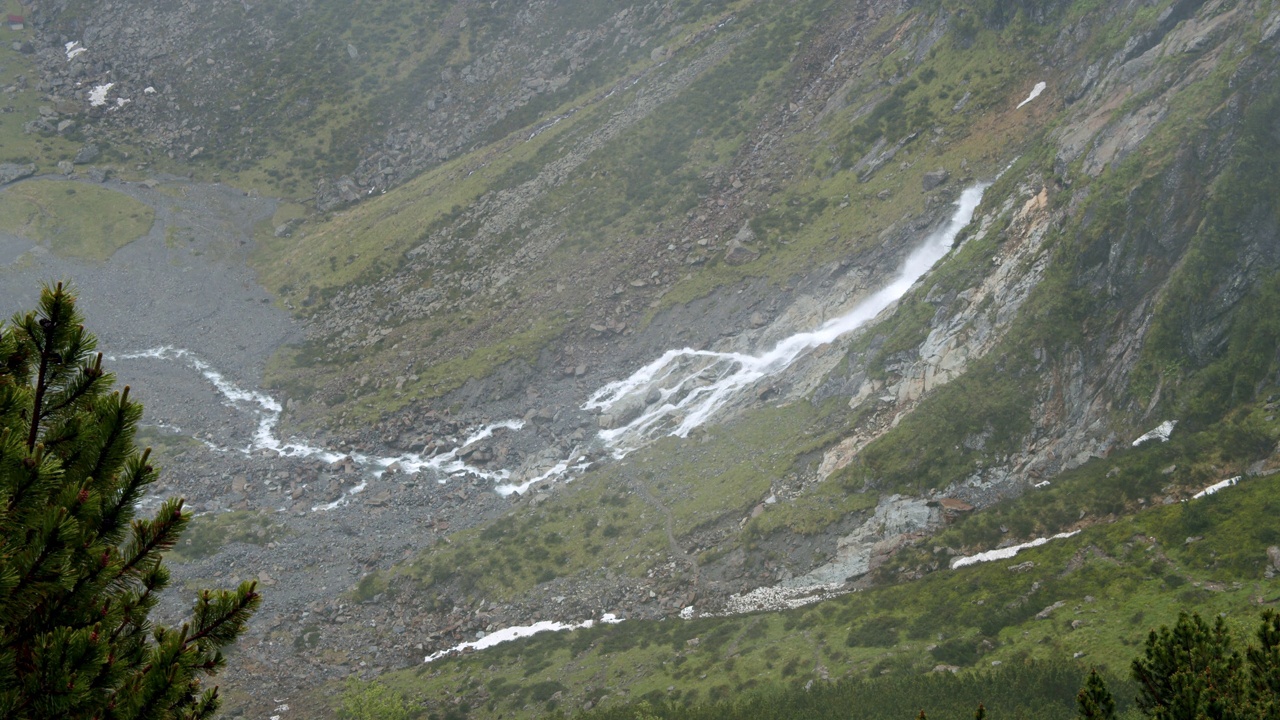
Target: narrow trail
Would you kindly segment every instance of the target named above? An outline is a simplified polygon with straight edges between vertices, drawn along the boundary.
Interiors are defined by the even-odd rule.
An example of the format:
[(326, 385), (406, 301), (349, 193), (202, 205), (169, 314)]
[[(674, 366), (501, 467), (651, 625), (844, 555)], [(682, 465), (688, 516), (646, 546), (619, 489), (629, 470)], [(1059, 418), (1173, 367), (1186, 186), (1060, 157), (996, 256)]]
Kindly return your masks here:
[(633, 488), (639, 491), (643, 498), (660, 511), (664, 516), (666, 536), (673, 556), (681, 558), (688, 564), (693, 575), (693, 587), (696, 592), (700, 587), (700, 568), (696, 558), (684, 550), (679, 544), (674, 533), (674, 519), (671, 511), (650, 489), (644, 481), (638, 479), (631, 483)]

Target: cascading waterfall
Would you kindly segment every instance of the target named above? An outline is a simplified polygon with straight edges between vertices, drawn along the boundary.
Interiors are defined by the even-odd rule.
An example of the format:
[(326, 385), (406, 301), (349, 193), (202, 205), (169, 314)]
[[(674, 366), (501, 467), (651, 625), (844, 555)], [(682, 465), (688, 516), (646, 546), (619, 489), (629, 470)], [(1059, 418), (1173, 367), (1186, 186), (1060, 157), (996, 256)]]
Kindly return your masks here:
[[(630, 376), (599, 388), (583, 407), (588, 410), (619, 414), (645, 407), (638, 415), (622, 426), (601, 431), (599, 437), (619, 458), (663, 435), (687, 436), (690, 431), (705, 423), (738, 393), (761, 379), (782, 372), (807, 351), (831, 342), (867, 323), (900, 298), (949, 251), (958, 233), (969, 223), (988, 184), (967, 188), (955, 203), (957, 207), (948, 224), (931, 234), (909, 255), (894, 280), (840, 316), (828, 321), (816, 330), (797, 333), (778, 342), (773, 348), (759, 355), (686, 349), (668, 351)], [(646, 407), (645, 402), (656, 389), (660, 399)]]
[[(628, 377), (599, 388), (582, 407), (586, 410), (618, 414), (629, 411), (633, 417), (618, 427), (599, 431), (598, 440), (618, 459), (666, 434), (682, 437), (710, 420), (719, 410), (758, 380), (783, 372), (807, 351), (829, 343), (869, 322), (905, 294), (950, 249), (960, 231), (970, 222), (988, 184), (982, 184), (963, 190), (948, 224), (931, 234), (907, 258), (894, 280), (844, 313), (814, 330), (799, 332), (784, 339), (760, 355), (690, 349), (670, 350)], [(241, 389), (189, 350), (167, 346), (116, 356), (112, 360), (179, 360), (202, 374), (225, 399), (226, 404), (255, 413), (259, 420), (249, 444), (238, 451), (247, 454), (264, 449), (286, 457), (313, 458), (332, 463), (348, 457), (376, 477), (395, 464), (405, 472), (434, 471), (442, 483), (448, 476), (469, 475), (493, 481), (499, 494), (523, 493), (536, 483), (575, 476), (591, 466), (579, 448), (540, 474), (517, 484), (509, 482), (511, 470), (486, 470), (465, 463), (457, 454), (464, 448), (489, 437), (497, 430), (520, 431), (525, 424), (520, 420), (507, 420), (476, 428), (448, 451), (428, 457), (413, 453), (384, 457), (338, 452), (296, 440), (283, 441), (275, 434), (283, 406), (268, 394)], [(331, 509), (345, 502), (345, 498), (314, 509)], [(645, 403), (656, 389), (659, 400)], [(349, 493), (362, 491), (363, 483)]]

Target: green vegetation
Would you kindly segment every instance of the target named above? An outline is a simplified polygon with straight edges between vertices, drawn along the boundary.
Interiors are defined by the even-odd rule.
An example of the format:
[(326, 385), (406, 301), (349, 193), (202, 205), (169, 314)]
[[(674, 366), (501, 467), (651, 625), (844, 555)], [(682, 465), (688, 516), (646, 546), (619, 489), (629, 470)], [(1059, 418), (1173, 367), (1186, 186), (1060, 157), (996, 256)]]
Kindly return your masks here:
[(93, 717), (187, 719), (214, 717), (219, 707), (218, 688), (205, 689), (203, 681), (226, 664), (221, 650), (234, 642), (261, 601), (253, 582), (242, 583), (235, 591), (200, 591), (189, 621), (174, 629), (148, 620), (170, 578), (162, 556), (175, 545), (190, 519), (179, 499), (164, 500), (153, 519), (135, 519), (137, 502), (157, 477), (146, 450), (139, 453), (132, 440), (143, 408), (129, 399), (129, 389), (112, 393), (113, 377), (104, 371), (95, 338), (85, 330), (73, 296), (60, 285), (42, 291), (38, 310), (17, 316), (0, 330), (0, 502), (0, 579), (0, 708), (10, 717)]
[(410, 720), (415, 716), (410, 710), (402, 694), (377, 682), (363, 684), (351, 676), (341, 697), (337, 715), (340, 720)]
[[(660, 717), (683, 717), (680, 712), (728, 712), (727, 717), (741, 717), (817, 697), (848, 702), (849, 686), (882, 699), (886, 712), (898, 713), (904, 687), (937, 688), (921, 696), (940, 699), (908, 710), (955, 714), (982, 701), (991, 711), (1014, 712), (983, 687), (1022, 678), (1010, 698), (1057, 698), (1053, 717), (1069, 717), (1086, 670), (1061, 664), (1076, 656), (1093, 667), (1109, 668), (1108, 685), (1128, 688), (1118, 680), (1152, 624), (1174, 618), (1180, 608), (1195, 607), (1204, 615), (1223, 613), (1232, 632), (1243, 632), (1256, 616), (1256, 604), (1280, 594), (1280, 580), (1265, 578), (1266, 548), (1278, 541), (1274, 521), (1280, 477), (1250, 478), (1235, 487), (1190, 503), (1158, 507), (1087, 528), (1076, 536), (1020, 553), (1015, 559), (929, 573), (918, 581), (875, 588), (792, 611), (696, 620), (632, 621), (506, 643), (470, 657), (440, 660), (423, 667), (384, 675), (381, 681), (424, 708), (438, 708), (436, 698), (467, 695), (482, 679), (490, 691), (487, 703), (472, 708), (481, 717), (518, 711), (531, 701), (528, 689), (552, 680), (565, 687), (559, 707), (610, 694), (605, 688), (627, 687), (626, 703), (617, 697), (602, 705), (601, 716), (644, 708)], [(920, 676), (940, 664), (972, 669), (951, 674)], [(729, 710), (700, 708), (704, 703), (731, 700)], [(1114, 693), (1122, 704), (1133, 694), (1127, 689)], [(941, 547), (932, 560), (944, 560), (950, 555)], [(955, 706), (939, 702), (954, 693)], [(822, 678), (841, 682), (829, 688)]]
[(227, 543), (238, 542), (259, 545), (265, 545), (282, 537), (283, 525), (274, 522), (270, 516), (265, 514), (240, 510), (230, 512), (201, 515), (193, 518), (184, 534), (183, 539), (176, 544), (171, 553), (175, 560), (181, 562), (201, 559), (214, 555)]
[(816, 720), (846, 720), (851, 717), (872, 720), (896, 720), (916, 718), (922, 713), (934, 718), (971, 718), (975, 707), (982, 705), (990, 718), (1065, 719), (1074, 717), (1075, 694), (1081, 679), (1081, 668), (1069, 663), (1029, 663), (1021, 666), (1001, 667), (964, 675), (940, 673), (919, 677), (874, 678), (817, 684), (810, 688), (769, 688), (713, 704), (641, 703), (579, 714), (583, 720), (786, 720), (797, 718)]
[[(763, 409), (691, 441), (668, 438), (630, 455), (625, 465), (609, 464), (558, 490), (554, 498), (537, 508), (523, 507), (481, 528), (454, 533), (449, 544), (435, 546), (407, 564), (393, 569), (389, 578), (371, 574), (364, 582), (390, 582), (401, 575), (428, 592), (507, 598), (555, 578), (606, 570), (639, 577), (655, 566), (674, 559), (682, 578), (691, 561), (672, 548), (666, 532), (679, 540), (699, 531), (728, 532), (770, 494), (770, 479), (810, 471), (816, 450), (831, 440), (824, 432), (829, 419), (805, 402), (782, 407)], [(791, 504), (780, 504), (745, 525), (747, 541), (761, 540), (786, 528), (801, 532), (816, 532), (846, 515), (875, 507), (875, 494), (834, 497), (820, 493)], [(780, 435), (784, 427), (795, 434)]]
[(105, 262), (119, 249), (147, 233), (154, 222), (154, 209), (119, 192), (92, 184), (37, 180), (17, 184), (0, 191), (0, 229), (46, 245), (55, 253), (61, 256), (96, 262)]

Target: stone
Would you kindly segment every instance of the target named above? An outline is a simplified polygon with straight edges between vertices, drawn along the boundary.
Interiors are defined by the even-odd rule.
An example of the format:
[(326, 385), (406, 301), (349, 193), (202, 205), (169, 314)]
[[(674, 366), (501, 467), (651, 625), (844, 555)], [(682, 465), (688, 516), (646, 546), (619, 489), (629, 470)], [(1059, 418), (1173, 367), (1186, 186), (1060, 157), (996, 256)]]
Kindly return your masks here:
[(1267, 548), (1267, 556), (1270, 562), (1270, 566), (1267, 570), (1267, 576), (1272, 577), (1277, 574), (1280, 574), (1280, 546), (1271, 546)]
[(765, 317), (759, 312), (753, 312), (749, 319), (749, 323), (752, 328), (760, 328), (767, 324)]
[(72, 162), (67, 160), (62, 160), (57, 163), (57, 168), (60, 173), (67, 176), (74, 174), (75, 170)]
[(1035, 615), (1035, 619), (1040, 620), (1044, 620), (1050, 617), (1054, 611), (1066, 605), (1066, 602), (1060, 600), (1045, 608)]
[(37, 168), (36, 164), (30, 164), (22, 165), (10, 163), (0, 163), (0, 186), (28, 177), (34, 174)]
[(725, 262), (730, 265), (742, 265), (753, 261), (760, 257), (760, 253), (747, 247), (735, 240), (730, 242), (724, 257)]
[(922, 187), (925, 192), (929, 192), (946, 183), (950, 177), (949, 171), (942, 169), (928, 172), (922, 177)]
[(95, 143), (87, 143), (78, 150), (72, 161), (75, 164), (87, 164), (92, 162), (100, 156), (100, 150)]

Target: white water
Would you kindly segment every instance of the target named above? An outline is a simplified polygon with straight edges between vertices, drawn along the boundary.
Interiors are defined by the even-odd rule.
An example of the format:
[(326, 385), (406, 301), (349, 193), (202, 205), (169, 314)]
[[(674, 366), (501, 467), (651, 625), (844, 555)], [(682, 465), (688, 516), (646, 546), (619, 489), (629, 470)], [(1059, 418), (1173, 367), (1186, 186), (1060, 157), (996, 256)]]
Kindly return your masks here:
[[(618, 459), (664, 434), (686, 437), (691, 430), (709, 421), (725, 405), (758, 380), (784, 371), (806, 352), (833, 341), (869, 322), (900, 298), (949, 251), (958, 233), (969, 223), (987, 185), (983, 184), (964, 190), (947, 225), (926, 237), (923, 243), (909, 255), (894, 280), (840, 316), (813, 330), (794, 334), (760, 355), (682, 349), (669, 351), (625, 379), (605, 385), (592, 395), (582, 409), (608, 412), (634, 403), (643, 408), (646, 396), (656, 388), (661, 398), (624, 426), (599, 432), (598, 438)], [(331, 464), (348, 457), (377, 477), (394, 464), (407, 474), (427, 469), (435, 471), (443, 484), (448, 476), (471, 475), (495, 482), (495, 490), (503, 496), (526, 492), (533, 484), (577, 475), (591, 466), (579, 447), (538, 475), (512, 484), (510, 470), (489, 471), (469, 465), (457, 455), (462, 449), (492, 436), (497, 430), (520, 431), (525, 424), (520, 420), (507, 420), (477, 428), (448, 451), (428, 457), (413, 453), (384, 457), (339, 452), (294, 439), (284, 441), (275, 434), (283, 407), (267, 393), (243, 390), (187, 349), (165, 346), (111, 358), (179, 360), (202, 374), (224, 398), (226, 404), (257, 414), (258, 422), (250, 442), (238, 451), (247, 454), (262, 450), (289, 457), (315, 458)], [(348, 501), (345, 496), (332, 504), (317, 506), (313, 510), (330, 510)], [(363, 483), (349, 491), (348, 496), (364, 489)]]
[(1015, 109), (1019, 109), (1036, 99), (1047, 87), (1046, 82), (1040, 81), (1034, 86), (1027, 98), (1017, 105)]
[(656, 388), (661, 398), (624, 426), (599, 432), (599, 437), (619, 458), (662, 435), (684, 436), (707, 421), (740, 392), (762, 378), (782, 372), (804, 353), (832, 341), (866, 324), (900, 298), (949, 251), (958, 233), (969, 223), (987, 185), (980, 185), (964, 190), (956, 204), (956, 210), (947, 225), (926, 238), (922, 245), (909, 255), (896, 279), (840, 316), (828, 321), (817, 329), (794, 334), (760, 355), (690, 349), (671, 350), (626, 378), (609, 384), (596, 391), (582, 408), (606, 413), (643, 404), (646, 397)]
[[(237, 450), (244, 454), (265, 450), (288, 457), (315, 458), (327, 463), (333, 463), (348, 457), (356, 464), (370, 469), (375, 477), (381, 476), (390, 465), (398, 464), (405, 473), (414, 473), (424, 469), (435, 470), (441, 478), (456, 475), (473, 475), (495, 482), (508, 480), (509, 470), (491, 472), (469, 465), (457, 457), (463, 448), (490, 437), (499, 429), (520, 430), (524, 421), (511, 420), (490, 424), (474, 430), (450, 451), (428, 457), (413, 453), (387, 457), (374, 457), (358, 453), (342, 453), (308, 444), (298, 440), (282, 441), (275, 433), (283, 407), (276, 399), (262, 392), (244, 390), (227, 379), (206, 362), (187, 350), (170, 346), (163, 346), (139, 352), (119, 355), (107, 358), (112, 361), (146, 359), (179, 360), (196, 370), (213, 385), (229, 406), (247, 409), (258, 416), (258, 423), (250, 442)], [(346, 502), (345, 497), (327, 505), (316, 506), (313, 510), (330, 510)], [(363, 482), (348, 492), (353, 495), (364, 489)], [(206, 441), (206, 445), (217, 450), (224, 450)]]

